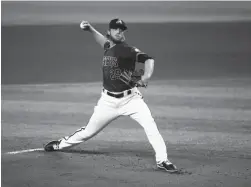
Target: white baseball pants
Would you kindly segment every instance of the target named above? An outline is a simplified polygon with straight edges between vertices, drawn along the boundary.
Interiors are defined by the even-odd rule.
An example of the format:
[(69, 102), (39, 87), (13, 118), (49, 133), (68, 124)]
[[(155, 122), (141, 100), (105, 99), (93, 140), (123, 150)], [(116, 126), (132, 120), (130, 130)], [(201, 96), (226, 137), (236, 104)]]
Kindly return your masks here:
[(112, 121), (121, 116), (129, 116), (136, 121), (143, 127), (148, 139), (154, 150), (155, 154), (156, 162), (162, 162), (167, 160), (167, 152), (165, 143), (160, 133), (148, 107), (142, 98), (140, 91), (136, 87), (132, 89), (132, 93), (122, 98), (115, 98), (107, 95), (106, 93), (102, 92), (101, 97), (98, 102), (94, 109), (94, 113), (91, 117), (87, 126), (83, 127), (76, 131), (73, 135), (62, 138), (59, 145), (59, 149), (64, 149), (72, 147), (86, 141), (91, 138), (97, 134)]

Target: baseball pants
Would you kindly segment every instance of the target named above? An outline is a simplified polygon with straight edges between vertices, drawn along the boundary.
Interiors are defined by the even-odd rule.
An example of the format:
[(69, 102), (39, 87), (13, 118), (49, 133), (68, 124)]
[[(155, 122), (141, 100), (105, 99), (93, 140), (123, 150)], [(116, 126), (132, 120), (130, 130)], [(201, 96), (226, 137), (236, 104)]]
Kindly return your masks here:
[(143, 98), (139, 90), (136, 87), (131, 90), (131, 94), (118, 99), (110, 96), (103, 92), (102, 91), (101, 96), (88, 123), (87, 126), (83, 127), (78, 130), (73, 134), (69, 136), (62, 138), (59, 145), (59, 149), (66, 149), (77, 145), (91, 138), (97, 134), (110, 123), (114, 120), (121, 116), (129, 116), (140, 124), (143, 128), (147, 136), (147, 137), (155, 152), (156, 162), (162, 162), (167, 160), (167, 152), (165, 143), (159, 131), (155, 122), (147, 105), (142, 98)]

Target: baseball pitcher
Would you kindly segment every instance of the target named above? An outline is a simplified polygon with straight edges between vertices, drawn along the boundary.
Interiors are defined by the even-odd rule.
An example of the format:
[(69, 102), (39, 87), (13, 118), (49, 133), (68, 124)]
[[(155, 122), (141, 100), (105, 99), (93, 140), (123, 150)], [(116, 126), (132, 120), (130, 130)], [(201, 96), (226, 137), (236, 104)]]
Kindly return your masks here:
[[(71, 135), (49, 143), (44, 147), (45, 151), (57, 151), (67, 149), (86, 141), (97, 134), (111, 122), (121, 116), (128, 116), (138, 122), (143, 128), (147, 136), (147, 137), (155, 152), (155, 157), (158, 168), (168, 172), (177, 172), (177, 167), (168, 160), (166, 146), (148, 107), (144, 101), (142, 95), (137, 87), (147, 87), (148, 81), (151, 77), (154, 69), (154, 59), (145, 53), (136, 48), (129, 45), (125, 42), (125, 38), (124, 31), (128, 29), (124, 21), (119, 19), (112, 19), (109, 24), (109, 28), (105, 37), (100, 33), (87, 21), (82, 21), (80, 27), (82, 30), (90, 32), (93, 36), (96, 42), (104, 49), (104, 53), (102, 66), (103, 70), (103, 86), (101, 96), (87, 125), (79, 129)], [(138, 63), (144, 65), (144, 71), (136, 71)]]

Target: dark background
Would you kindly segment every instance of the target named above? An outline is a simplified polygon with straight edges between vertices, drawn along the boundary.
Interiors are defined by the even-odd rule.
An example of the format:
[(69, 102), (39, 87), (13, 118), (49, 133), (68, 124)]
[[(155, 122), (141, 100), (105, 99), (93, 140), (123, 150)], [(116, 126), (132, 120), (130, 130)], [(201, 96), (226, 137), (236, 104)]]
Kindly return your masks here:
[[(220, 22), (216, 23), (128, 23), (129, 30), (126, 34), (127, 42), (154, 57), (156, 61), (155, 71), (152, 79), (180, 79), (226, 77), (240, 77), (251, 76), (251, 22)], [(95, 42), (91, 34), (80, 30), (79, 24), (71, 24), (69, 25), (42, 25), (38, 26), (34, 25), (20, 26), (2, 26), (2, 84), (11, 84), (43, 83), (101, 81), (101, 64), (103, 52), (101, 48)], [(105, 33), (107, 26), (106, 24), (93, 24), (100, 32)]]
[(124, 20), (128, 25), (129, 29), (126, 34), (127, 42), (154, 57), (156, 61), (153, 79), (190, 79), (224, 77), (251, 77), (251, 2), (148, 2), (31, 2), (1, 2), (2, 6), (2, 44), (2, 84), (54, 83), (97, 81), (101, 81), (101, 63), (103, 51), (95, 42), (90, 34), (80, 30), (79, 25), (82, 20), (88, 20), (101, 32), (105, 34), (109, 20), (118, 17)]

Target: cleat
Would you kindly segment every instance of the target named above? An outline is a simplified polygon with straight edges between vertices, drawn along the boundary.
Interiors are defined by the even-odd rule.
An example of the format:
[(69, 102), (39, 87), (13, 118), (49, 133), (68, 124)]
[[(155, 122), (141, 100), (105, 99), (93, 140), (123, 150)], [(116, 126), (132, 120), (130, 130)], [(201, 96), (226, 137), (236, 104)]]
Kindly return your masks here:
[(59, 145), (61, 141), (62, 140), (57, 140), (59, 141), (52, 141), (47, 144), (44, 146), (44, 150), (48, 152), (57, 151), (59, 150)]
[(164, 170), (170, 173), (174, 173), (178, 171), (176, 166), (173, 164), (169, 162), (163, 162), (161, 163), (157, 163), (157, 167), (162, 170)]

